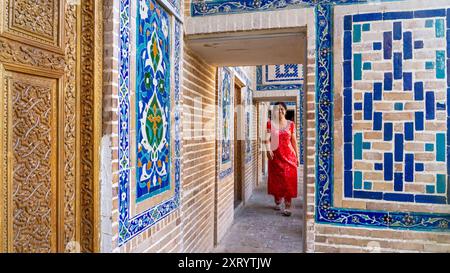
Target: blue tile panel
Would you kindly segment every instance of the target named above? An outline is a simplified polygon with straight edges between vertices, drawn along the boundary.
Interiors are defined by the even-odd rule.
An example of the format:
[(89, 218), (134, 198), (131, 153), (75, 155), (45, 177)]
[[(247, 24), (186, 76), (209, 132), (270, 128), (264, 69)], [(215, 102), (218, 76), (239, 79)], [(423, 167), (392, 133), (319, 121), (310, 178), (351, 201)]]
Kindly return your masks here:
[(394, 80), (401, 79), (402, 79), (403, 74), (403, 70), (402, 68), (403, 62), (402, 53), (394, 53)]
[(392, 32), (384, 32), (383, 39), (384, 58), (386, 60), (391, 59), (392, 57)]
[(384, 153), (384, 180), (388, 181), (392, 181), (393, 179), (393, 154), (391, 153)]
[(393, 89), (393, 73), (391, 72), (386, 72), (384, 75), (384, 90), (387, 91), (392, 91)]
[[(271, 91), (290, 90), (294, 90), (302, 92), (304, 79), (303, 76), (303, 66), (300, 64), (285, 64), (281, 65), (272, 65), (256, 66), (256, 91)], [(245, 73), (240, 72), (240, 68), (235, 68), (235, 71), (245, 79), (245, 83), (248, 87), (250, 85), (251, 81)]]
[(408, 141), (413, 141), (414, 139), (414, 123), (412, 122), (406, 122), (404, 125), (405, 136), (405, 140)]
[(413, 77), (412, 73), (409, 72), (405, 73), (407, 72), (403, 73), (403, 90), (406, 91), (412, 91), (413, 87)]
[[(374, 20), (364, 18), (363, 14), (353, 16), (353, 22), (348, 18), (346, 29), (350, 29), (344, 38), (344, 47), (365, 42), (363, 32), (370, 31), (365, 24), (372, 21), (391, 20), (392, 25), (383, 29), (376, 28), (380, 38), (371, 36), (373, 54), (377, 52), (380, 59), (366, 59), (367, 49), (362, 50), (358, 47), (344, 48), (343, 78), (345, 87), (344, 92), (344, 196), (350, 198), (420, 203), (447, 203), (447, 173), (436, 171), (434, 190), (423, 186), (423, 192), (412, 192), (408, 184), (414, 184), (421, 176), (415, 176), (423, 172), (430, 173), (430, 169), (439, 169), (446, 163), (447, 151), (447, 128), (443, 126), (434, 130), (436, 122), (442, 122), (442, 116), (438, 115), (439, 111), (449, 114), (440, 89), (434, 90), (426, 86), (432, 86), (418, 74), (415, 67), (412, 71), (408, 62), (415, 61), (415, 57), (423, 55), (423, 49), (432, 46), (436, 57), (425, 61), (421, 56), (423, 72), (432, 71), (436, 79), (446, 82), (448, 89), (444, 91), (450, 95), (450, 80), (447, 82), (447, 60), (450, 65), (450, 53), (448, 61), (443, 45), (430, 45), (423, 41), (416, 31), (405, 24), (405, 20), (414, 19), (423, 23), (421, 32), (428, 19), (432, 21), (432, 26), (427, 31), (446, 42), (446, 21), (442, 17), (443, 13), (439, 10), (426, 11), (386, 12), (380, 16), (376, 13), (368, 15)], [(383, 174), (383, 181), (365, 181), (367, 169), (359, 169), (359, 163), (366, 163), (368, 157), (381, 152), (382, 162), (371, 163), (372, 172)], [(424, 154), (434, 154), (441, 167), (429, 166), (430, 162), (420, 160)], [(382, 72), (383, 78), (366, 80), (365, 76), (368, 70)], [(378, 183), (392, 183), (392, 190), (384, 192), (375, 190)], [(392, 68), (379, 68), (372, 65), (378, 62), (392, 62)], [(423, 143), (422, 134), (433, 134), (434, 143)], [(391, 150), (379, 150), (380, 145), (374, 145), (380, 141), (391, 144)], [(355, 85), (361, 83), (372, 83), (373, 90), (363, 90)], [(353, 88), (362, 94), (362, 98), (354, 99), (352, 92)], [(396, 114), (400, 116), (400, 121), (395, 118)], [(400, 97), (401, 92), (405, 92), (404, 97)], [(417, 145), (412, 151), (411, 145)], [(355, 118), (357, 112), (359, 117)]]
[(416, 101), (420, 101), (424, 99), (424, 87), (423, 82), (416, 82), (414, 85), (414, 98)]
[(420, 172), (424, 171), (424, 164), (422, 163), (416, 163), (415, 166), (415, 170), (416, 172)]
[[(150, 206), (140, 214), (132, 217), (128, 207), (131, 200), (130, 187), (132, 176), (130, 170), (135, 163), (130, 160), (130, 151), (132, 147), (130, 140), (130, 132), (137, 128), (131, 128), (130, 109), (135, 106), (130, 104), (130, 90), (135, 90), (134, 86), (130, 86), (130, 61), (133, 56), (144, 56), (139, 53), (134, 55), (131, 51), (132, 46), (130, 36), (132, 31), (137, 31), (139, 27), (131, 30), (130, 17), (131, 19), (130, 0), (119, 0), (119, 7), (120, 19), (119, 26), (119, 48), (118, 52), (119, 72), (119, 110), (118, 114), (120, 130), (117, 142), (119, 163), (118, 200), (118, 247), (123, 245), (163, 219), (179, 208), (180, 198), (182, 143), (180, 134), (182, 108), (180, 90), (182, 35), (182, 24), (176, 20), (168, 20), (170, 29), (174, 33), (166, 39), (171, 39), (171, 52), (166, 52), (165, 35), (157, 30), (153, 32), (155, 39), (160, 41), (159, 53), (164, 54), (168, 53), (170, 59), (161, 55), (166, 69), (171, 68), (170, 81), (170, 88), (159, 93), (157, 99), (153, 96), (151, 103), (161, 99), (160, 103), (164, 104), (162, 96), (170, 96), (173, 102), (166, 110), (174, 110), (174, 118), (167, 124), (168, 129), (173, 128), (172, 141), (174, 153), (170, 157), (168, 170), (173, 174), (174, 184), (174, 192), (172, 197), (167, 197), (155, 206)], [(149, 0), (145, 3), (139, 3), (138, 7), (143, 4), (151, 4), (157, 12), (149, 13), (147, 19), (141, 18), (138, 13), (136, 23), (141, 25), (146, 24), (150, 29), (160, 24), (162, 20), (169, 19), (168, 11), (153, 0)], [(173, 5), (175, 13), (179, 10), (180, 1), (170, 0), (167, 5)], [(137, 34), (136, 44), (144, 43), (148, 37), (143, 37)], [(136, 78), (141, 79), (148, 76), (141, 71)], [(164, 109), (159, 109), (154, 105), (157, 110), (155, 114), (164, 114)], [(149, 87), (144, 81), (138, 91)], [(140, 96), (139, 100), (143, 101), (149, 96)], [(159, 78), (169, 74), (159, 72)], [(142, 62), (142, 58), (138, 58), (138, 62)], [(151, 69), (149, 66), (144, 69)], [(136, 45), (137, 48), (142, 48)]]
[(412, 60), (413, 58), (413, 41), (412, 32), (405, 32), (403, 35), (403, 47), (404, 59), (407, 60)]
[(424, 46), (424, 42), (420, 40), (416, 41), (414, 43), (414, 49), (422, 49)]
[(382, 122), (383, 124), (382, 116), (382, 112), (375, 112), (374, 115), (373, 130), (376, 131), (381, 131), (382, 129)]
[(398, 162), (403, 162), (404, 143), (404, 141), (403, 134), (395, 134), (395, 149), (394, 147), (395, 161)]
[[(321, 114), (316, 116), (316, 124), (326, 124), (331, 125), (324, 127), (316, 126), (317, 149), (316, 158), (316, 207), (315, 220), (320, 223), (327, 224), (369, 227), (399, 228), (421, 230), (449, 231), (448, 224), (450, 220), (450, 214), (383, 211), (369, 211), (362, 209), (338, 208), (333, 206), (334, 176), (334, 168), (333, 137), (333, 103), (329, 103), (333, 95), (333, 86), (328, 83), (333, 82), (333, 52), (326, 49), (331, 48), (333, 39), (332, 22), (332, 6), (319, 4), (316, 8), (316, 23), (317, 74), (322, 76), (316, 79), (316, 112)], [(352, 170), (344, 170), (344, 197), (349, 198), (355, 198), (365, 200), (382, 200), (392, 202), (407, 202), (435, 204), (446, 204), (447, 198), (446, 194), (427, 193), (424, 186), (424, 193), (417, 193), (407, 192), (409, 181), (411, 177), (410, 172), (413, 166), (413, 173), (429, 168), (428, 163), (422, 162), (414, 157), (415, 151), (405, 151), (402, 162), (396, 162), (394, 169), (395, 144), (401, 134), (403, 145), (414, 144), (410, 139), (411, 122), (413, 128), (427, 128), (426, 109), (418, 109), (416, 104), (411, 105), (406, 103), (415, 102), (406, 98), (416, 98), (416, 76), (414, 72), (410, 80), (413, 92), (405, 92), (405, 98), (400, 101), (395, 101), (405, 103), (405, 110), (401, 114), (403, 130), (399, 131), (399, 123), (390, 115), (384, 116), (384, 110), (380, 111), (378, 105), (380, 95), (375, 87), (371, 90), (362, 90), (363, 93), (371, 93), (372, 120), (362, 120), (367, 123), (375, 121), (376, 113), (382, 113), (382, 137), (390, 139), (392, 150), (383, 152), (383, 161), (370, 164), (379, 172), (383, 172), (384, 182), (395, 186), (397, 191), (393, 192), (386, 192), (374, 190), (376, 181), (366, 181), (364, 177), (364, 171), (355, 168), (357, 160), (352, 159)], [(389, 20), (397, 22), (414, 18), (435, 19), (447, 16), (446, 10), (425, 11), (385, 12), (349, 16), (344, 19), (347, 31), (352, 31), (354, 22), (360, 25), (374, 21)], [(394, 70), (382, 72), (387, 74), (382, 80), (381, 102), (389, 100), (388, 92), (402, 92), (400, 88), (405, 87), (405, 83), (394, 81)], [(391, 23), (391, 29), (382, 29), (378, 41), (382, 42), (382, 51), (381, 58), (389, 57), (388, 61), (393, 62), (393, 54), (392, 45), (394, 28)], [(411, 42), (413, 61), (419, 47), (425, 47), (422, 40), (414, 34), (414, 30), (403, 28), (403, 32), (411, 31), (415, 40)], [(344, 67), (344, 84), (349, 84), (344, 88), (354, 88), (352, 65), (351, 61), (347, 65), (350, 76), (345, 76), (346, 70)], [(422, 100), (417, 101), (425, 107), (425, 92), (435, 92), (435, 109), (442, 95), (437, 95), (440, 90), (432, 90), (427, 87), (422, 89)], [(357, 118), (353, 123), (353, 127), (344, 126), (344, 131), (352, 129), (351, 135), (354, 136), (365, 131), (356, 129)], [(362, 101), (352, 101), (353, 107), (362, 102), (364, 112), (369, 99), (368, 95), (363, 95)], [(361, 182), (355, 188), (353, 181), (355, 172), (362, 172)], [(402, 54), (404, 60), (408, 46), (403, 46)], [(365, 115), (361, 111), (353, 109), (352, 114)], [(365, 136), (360, 138), (362, 143), (371, 141)], [(408, 72), (403, 64), (402, 78)], [(363, 71), (361, 83), (365, 83), (365, 71)], [(391, 32), (391, 37), (385, 37), (385, 32)], [(390, 122), (390, 133), (385, 130)], [(359, 53), (354, 47), (352, 55)], [(374, 51), (379, 49), (374, 45)], [(422, 119), (422, 124), (416, 124)], [(351, 151), (345, 154), (355, 154)], [(435, 32), (434, 27), (429, 30)], [(400, 169), (396, 165), (403, 165)], [(372, 123), (371, 129), (376, 126)], [(364, 42), (365, 34), (361, 40)], [(398, 41), (403, 42), (404, 37)], [(448, 192), (448, 186), (444, 189)]]
[(434, 120), (435, 118), (435, 97), (434, 92), (426, 92), (426, 99), (425, 97), (426, 103), (426, 119), (429, 120)]
[(402, 22), (394, 22), (393, 29), (393, 39), (396, 40), (401, 40), (402, 38)]
[(374, 91), (373, 90), (374, 94), (373, 100), (376, 101), (381, 101), (382, 99), (383, 84), (381, 83), (374, 83), (374, 89), (373, 87)]
[(405, 157), (405, 172), (404, 174), (406, 183), (407, 182), (413, 182), (414, 180), (414, 154), (406, 154)]
[(372, 93), (365, 93), (364, 96), (364, 120), (372, 120), (373, 118), (373, 108)]
[(382, 46), (383, 46), (381, 42), (374, 42), (373, 45), (373, 50), (382, 50)]

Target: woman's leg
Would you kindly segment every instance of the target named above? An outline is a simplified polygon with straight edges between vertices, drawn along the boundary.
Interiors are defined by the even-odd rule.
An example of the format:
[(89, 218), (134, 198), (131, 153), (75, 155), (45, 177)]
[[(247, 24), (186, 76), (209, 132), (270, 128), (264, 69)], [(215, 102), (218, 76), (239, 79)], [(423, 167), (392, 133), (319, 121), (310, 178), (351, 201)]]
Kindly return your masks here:
[(281, 210), (281, 208), (282, 198), (278, 196), (274, 196), (275, 207), (273, 208), (276, 210)]
[(284, 200), (285, 205), (285, 209), (283, 213), (285, 216), (289, 216), (293, 213), (291, 212), (292, 198), (290, 197), (285, 197)]

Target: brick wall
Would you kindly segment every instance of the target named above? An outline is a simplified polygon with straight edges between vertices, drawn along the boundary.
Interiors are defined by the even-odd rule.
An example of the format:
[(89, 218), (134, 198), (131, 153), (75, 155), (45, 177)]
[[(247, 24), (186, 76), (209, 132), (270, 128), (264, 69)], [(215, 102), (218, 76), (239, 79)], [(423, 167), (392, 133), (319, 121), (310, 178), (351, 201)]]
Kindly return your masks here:
[[(184, 247), (182, 251), (189, 252), (204, 252), (209, 250), (213, 247), (214, 231), (214, 190), (216, 172), (214, 163), (216, 158), (215, 139), (215, 128), (213, 127), (203, 131), (203, 135), (193, 139), (185, 139), (184, 144), (184, 178), (182, 190), (183, 234)], [(193, 122), (190, 128), (184, 127), (184, 135), (194, 135), (193, 128), (202, 128), (206, 124), (215, 120), (216, 86), (215, 88), (216, 68), (209, 65), (197, 57), (187, 48), (185, 48), (183, 71), (183, 96), (185, 112), (189, 112), (193, 114), (191, 119)], [(199, 111), (198, 106), (202, 107), (203, 113)]]
[(315, 92), (316, 62), (315, 27), (315, 13), (313, 8), (309, 8), (307, 11), (307, 21), (308, 43), (307, 48), (306, 81), (306, 94), (305, 92), (306, 109), (305, 113), (306, 117), (306, 126), (305, 131), (306, 145), (305, 150), (306, 156), (304, 179), (304, 191), (306, 191), (306, 201), (304, 207), (304, 229), (306, 236), (306, 240), (304, 240), (304, 248), (306, 252), (314, 252), (315, 232), (315, 222), (314, 218), (315, 208), (315, 171), (316, 139), (316, 115)]
[[(118, 83), (119, 13), (119, 1), (105, 1), (104, 14), (105, 18), (104, 79), (103, 95), (104, 100), (103, 123), (101, 189), (102, 217), (101, 252), (206, 252), (212, 249), (214, 236), (214, 198), (215, 168), (214, 164), (215, 156), (215, 134), (214, 127), (203, 131), (203, 135), (196, 139), (185, 138), (183, 148), (181, 199), (181, 207), (122, 246), (118, 247), (118, 184), (119, 180), (118, 143)], [(215, 121), (215, 68), (193, 55), (188, 48), (184, 48), (183, 56), (182, 89), (183, 118), (192, 118), (191, 127), (183, 126), (183, 135), (189, 135), (198, 124), (202, 127), (210, 121)], [(189, 117), (188, 112), (194, 114)]]
[[(119, 163), (118, 156), (118, 129), (119, 111), (118, 107), (119, 35), (119, 10), (118, 1), (105, 1), (105, 38), (104, 99), (102, 153), (101, 193), (102, 213), (102, 252), (209, 252), (214, 246), (215, 236), (222, 238), (234, 220), (233, 191), (234, 187), (233, 174), (216, 184), (216, 133), (214, 124), (216, 119), (216, 68), (208, 64), (191, 52), (187, 46), (183, 47), (182, 82), (183, 128), (183, 150), (181, 196), (181, 207), (122, 246), (118, 247), (118, 221), (119, 217), (118, 204)], [(246, 189), (248, 196), (251, 194), (255, 173), (254, 167), (256, 156), (255, 154), (252, 161), (245, 167)], [(131, 22), (132, 29), (135, 23)], [(217, 221), (214, 219), (217, 212)]]

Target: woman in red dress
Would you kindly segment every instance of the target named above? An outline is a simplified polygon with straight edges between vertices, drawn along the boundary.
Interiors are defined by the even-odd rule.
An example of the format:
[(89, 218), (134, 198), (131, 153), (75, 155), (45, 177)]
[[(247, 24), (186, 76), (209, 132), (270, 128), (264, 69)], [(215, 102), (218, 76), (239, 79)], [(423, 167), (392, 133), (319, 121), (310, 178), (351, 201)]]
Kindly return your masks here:
[(270, 147), (267, 147), (268, 165), (268, 194), (273, 195), (276, 206), (275, 207), (276, 210), (281, 210), (281, 204), (284, 198), (285, 207), (282, 215), (291, 216), (291, 199), (297, 197), (297, 181), (298, 159), (298, 153), (295, 126), (293, 122), (286, 119), (285, 117), (287, 110), (286, 104), (279, 102), (275, 104), (272, 119), (267, 122), (267, 133), (270, 134)]

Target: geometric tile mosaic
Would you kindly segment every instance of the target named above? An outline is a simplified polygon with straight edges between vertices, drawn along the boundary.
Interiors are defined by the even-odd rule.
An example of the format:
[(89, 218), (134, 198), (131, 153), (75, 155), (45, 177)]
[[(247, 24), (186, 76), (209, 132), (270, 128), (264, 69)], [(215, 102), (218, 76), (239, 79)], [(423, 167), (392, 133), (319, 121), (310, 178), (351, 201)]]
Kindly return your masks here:
[[(334, 103), (333, 98), (334, 94), (333, 85), (328, 84), (334, 80), (333, 69), (333, 6), (320, 4), (315, 7), (316, 17), (316, 69), (317, 73), (316, 82), (316, 125), (316, 146), (316, 207), (315, 218), (316, 222), (326, 224), (363, 227), (439, 231), (449, 231), (450, 214), (413, 212), (381, 211), (334, 207), (333, 202), (334, 173), (333, 130), (333, 113)], [(361, 184), (358, 179), (362, 174), (355, 172), (358, 182), (355, 187), (370, 192), (375, 185), (370, 181), (364, 181), (364, 175)], [(373, 169), (379, 171), (383, 169), (384, 161), (375, 163)], [(424, 169), (423, 163), (413, 164), (417, 171)], [(355, 103), (352, 107), (364, 110), (363, 103)], [(363, 149), (370, 149), (373, 145), (362, 142)], [(371, 47), (371, 50), (380, 50), (379, 44)], [(374, 123), (372, 118), (372, 122), (368, 125), (369, 130), (373, 130)], [(446, 12), (446, 18), (450, 17), (450, 8)], [(417, 48), (422, 47), (422, 43), (417, 43)], [(370, 18), (371, 14), (365, 14), (366, 18)], [(366, 98), (370, 102), (370, 97), (366, 94)], [(400, 175), (397, 175), (397, 181), (400, 181)], [(367, 112), (366, 119), (371, 118)], [(397, 160), (401, 160), (399, 152)], [(366, 92), (375, 96), (373, 92)], [(350, 107), (348, 103), (343, 107)], [(355, 78), (360, 79), (357, 73)], [(359, 40), (352, 37), (355, 42)], [(355, 137), (360, 141), (360, 136)], [(396, 137), (400, 143), (400, 137)], [(357, 26), (356, 31), (360, 31)], [(356, 75), (352, 74), (352, 79)], [(395, 151), (393, 156), (395, 161)], [(428, 187), (430, 192), (432, 187)], [(390, 83), (387, 88), (390, 89)], [(378, 121), (376, 127), (379, 127)], [(358, 150), (358, 158), (360, 150)]]
[[(349, 198), (368, 199), (404, 202), (447, 204), (450, 202), (448, 155), (450, 150), (447, 139), (449, 129), (447, 122), (449, 117), (447, 107), (450, 88), (449, 69), (447, 63), (447, 50), (450, 46), (450, 38), (447, 34), (447, 16), (446, 9), (425, 10), (348, 15), (344, 17), (343, 35), (344, 129), (344, 197)], [(372, 185), (362, 188), (363, 184)]]
[(258, 66), (256, 67), (257, 87), (257, 91), (282, 90), (297, 90), (302, 88), (303, 84), (303, 65), (299, 64), (286, 64), (282, 65), (270, 65)]

